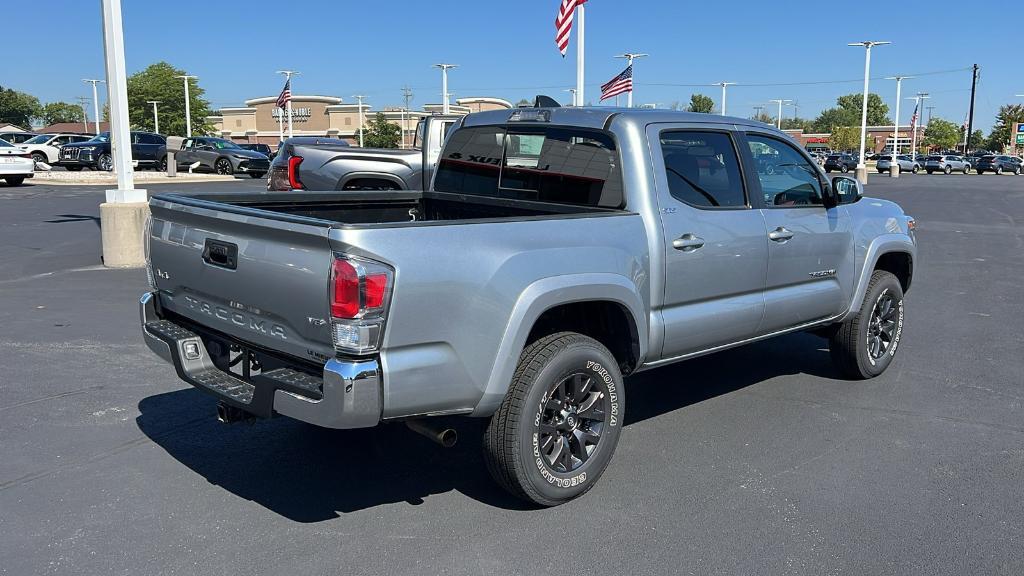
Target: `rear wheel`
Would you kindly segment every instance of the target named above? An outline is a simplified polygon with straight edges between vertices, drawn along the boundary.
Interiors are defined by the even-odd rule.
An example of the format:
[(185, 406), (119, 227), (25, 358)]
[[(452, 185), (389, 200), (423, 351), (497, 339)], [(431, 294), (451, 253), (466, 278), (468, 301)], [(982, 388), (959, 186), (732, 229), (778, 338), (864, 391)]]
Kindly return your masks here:
[(222, 175), (232, 175), (234, 172), (233, 167), (230, 161), (226, 158), (219, 158), (215, 163), (215, 173)]
[(894, 275), (886, 271), (876, 270), (872, 274), (864, 300), (856, 315), (843, 322), (830, 340), (830, 352), (836, 366), (845, 377), (856, 379), (866, 379), (879, 375), (887, 368), (895, 354), (902, 334), (904, 319), (902, 286)]
[(1020, 175), (1021, 171), (1021, 167), (1020, 166), (1016, 166), (1014, 169), (1014, 175)]
[(970, 171), (970, 167), (969, 165), (965, 165), (962, 170), (962, 173), (966, 175), (967, 173), (968, 175)]
[(984, 170), (978, 169), (976, 170), (976, 174), (980, 175), (984, 173)]
[(9, 176), (4, 178), (8, 186), (20, 186), (24, 182), (25, 178), (24, 176)]
[(944, 169), (944, 174), (948, 175), (952, 173), (952, 168), (950, 165), (946, 165)]
[(846, 164), (843, 164), (841, 167), (841, 173), (848, 173), (850, 169), (849, 168)]
[(1003, 170), (1002, 166), (997, 166), (995, 170), (995, 174), (998, 175), (1002, 175), (1003, 171)]
[(33, 161), (37, 164), (44, 163), (48, 163), (48, 159), (44, 153), (38, 152), (34, 152), (31, 156)]
[(919, 173), (920, 169), (920, 168), (918, 165), (914, 165), (912, 169), (912, 174), (916, 174)]
[(543, 506), (555, 506), (582, 495), (594, 485), (610, 461), (620, 434), (625, 406), (621, 375), (615, 357), (598, 341), (577, 333), (563, 332), (540, 338), (523, 351), (509, 389), (499, 409), (492, 417), (484, 438), (485, 457), (491, 474), (500, 485), (516, 496)]
[(167, 161), (165, 156), (156, 162), (155, 166), (155, 170), (162, 172), (167, 172)]

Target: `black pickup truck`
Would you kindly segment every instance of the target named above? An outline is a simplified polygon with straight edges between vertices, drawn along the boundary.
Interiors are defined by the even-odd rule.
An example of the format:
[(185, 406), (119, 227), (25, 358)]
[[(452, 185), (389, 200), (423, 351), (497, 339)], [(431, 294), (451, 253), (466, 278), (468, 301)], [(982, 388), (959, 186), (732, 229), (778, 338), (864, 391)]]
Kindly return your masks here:
[[(86, 168), (104, 171), (113, 170), (113, 162), (109, 132), (102, 132), (89, 141), (66, 144), (61, 148), (57, 165), (72, 171), (79, 171)], [(136, 161), (139, 168), (145, 167), (166, 170), (166, 140), (164, 136), (152, 133), (134, 131), (130, 133), (131, 140), (132, 158)]]

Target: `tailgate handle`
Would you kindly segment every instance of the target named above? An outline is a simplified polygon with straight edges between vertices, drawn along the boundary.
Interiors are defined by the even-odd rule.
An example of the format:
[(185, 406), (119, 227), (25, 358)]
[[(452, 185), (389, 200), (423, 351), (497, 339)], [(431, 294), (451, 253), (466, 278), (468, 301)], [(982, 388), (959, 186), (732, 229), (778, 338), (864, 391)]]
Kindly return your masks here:
[(229, 269), (235, 270), (237, 266), (237, 245), (232, 243), (207, 238), (205, 244), (202, 256), (204, 262), (211, 265)]

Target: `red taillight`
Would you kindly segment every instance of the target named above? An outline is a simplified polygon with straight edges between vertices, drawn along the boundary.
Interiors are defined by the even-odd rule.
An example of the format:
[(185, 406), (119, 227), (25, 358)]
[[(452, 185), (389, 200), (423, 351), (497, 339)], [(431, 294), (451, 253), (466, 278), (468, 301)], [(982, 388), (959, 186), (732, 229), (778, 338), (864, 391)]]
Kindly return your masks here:
[(331, 316), (337, 318), (355, 318), (360, 310), (359, 285), (359, 274), (353, 265), (347, 261), (336, 259), (333, 264), (332, 275), (333, 281), (331, 307)]
[(365, 296), (366, 308), (371, 309), (379, 308), (383, 305), (387, 286), (388, 276), (385, 274), (371, 274), (366, 276), (365, 283)]
[(303, 160), (302, 156), (291, 156), (288, 160), (288, 177), (289, 183), (292, 189), (304, 189), (299, 176), (299, 167)]

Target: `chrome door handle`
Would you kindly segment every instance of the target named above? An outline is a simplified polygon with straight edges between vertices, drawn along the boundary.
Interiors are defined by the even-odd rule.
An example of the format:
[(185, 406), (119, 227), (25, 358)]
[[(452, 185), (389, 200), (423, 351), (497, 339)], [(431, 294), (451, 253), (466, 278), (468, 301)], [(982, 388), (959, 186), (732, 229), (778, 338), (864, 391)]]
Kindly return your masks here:
[(675, 249), (685, 251), (694, 251), (704, 246), (704, 239), (688, 233), (674, 240), (672, 244)]
[(785, 228), (780, 226), (775, 229), (768, 234), (769, 239), (776, 242), (784, 242), (790, 239), (794, 236), (794, 233)]

